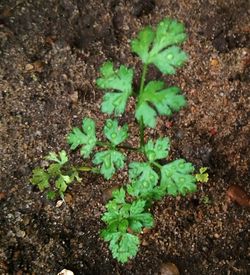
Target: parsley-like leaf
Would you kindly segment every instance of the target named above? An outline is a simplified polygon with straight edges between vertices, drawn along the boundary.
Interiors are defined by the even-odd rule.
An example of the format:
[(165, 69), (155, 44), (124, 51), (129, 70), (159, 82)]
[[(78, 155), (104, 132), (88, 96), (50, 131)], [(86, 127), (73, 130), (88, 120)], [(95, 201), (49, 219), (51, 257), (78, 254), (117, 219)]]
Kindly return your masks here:
[(159, 186), (157, 186), (157, 183), (159, 178), (157, 174), (151, 167), (149, 163), (132, 162), (129, 166), (129, 177), (131, 181), (131, 182), (127, 187), (127, 192), (131, 195), (138, 198), (144, 199), (148, 201), (155, 200), (153, 199), (157, 200), (161, 198), (165, 195), (165, 190), (163, 189)]
[(136, 108), (136, 112), (135, 115), (138, 121), (142, 120), (145, 125), (152, 128), (156, 127), (156, 119), (157, 111), (161, 115), (165, 115), (170, 116), (174, 111), (178, 111), (182, 107), (186, 105), (186, 101), (183, 95), (180, 95), (180, 91), (179, 88), (175, 87), (164, 88), (164, 82), (158, 81), (150, 81), (146, 86), (140, 95), (138, 101)]
[(116, 120), (107, 119), (104, 129), (104, 133), (108, 140), (115, 146), (121, 143), (126, 139), (127, 139), (128, 135), (127, 130), (128, 132), (128, 126), (126, 123), (123, 127), (119, 127), (118, 125), (118, 121)]
[(104, 240), (110, 242), (109, 247), (112, 253), (113, 258), (117, 259), (118, 261), (122, 263), (126, 263), (129, 259), (135, 257), (138, 251), (139, 244), (140, 242), (138, 237), (132, 234), (123, 232), (117, 232), (107, 233), (102, 232), (102, 236), (104, 236), (105, 234)]
[(33, 185), (37, 185), (40, 191), (44, 191), (45, 189), (49, 187), (49, 181), (50, 177), (49, 175), (44, 169), (40, 168), (36, 168), (32, 171), (33, 173), (33, 175), (30, 181)]
[(183, 159), (179, 159), (163, 166), (161, 170), (161, 185), (166, 187), (168, 195), (169, 194), (175, 196), (179, 194), (185, 195), (186, 193), (191, 192), (195, 192), (197, 188), (195, 176), (192, 175), (194, 168), (192, 164), (188, 162), (187, 162)]
[(161, 138), (157, 139), (155, 143), (154, 142), (153, 140), (149, 140), (147, 143), (144, 148), (145, 152), (146, 155), (149, 161), (152, 162), (156, 160), (166, 158), (168, 155), (170, 147), (170, 143), (169, 138), (165, 137), (163, 138)]
[(131, 181), (149, 182), (155, 185), (156, 185), (159, 177), (158, 176), (156, 172), (151, 168), (150, 164), (141, 162), (133, 162), (129, 164), (129, 177)]
[(125, 203), (125, 192), (123, 188), (120, 189), (113, 192), (113, 199), (107, 203), (106, 207), (107, 211), (103, 214), (102, 219), (107, 225), (106, 229), (101, 231), (101, 235), (104, 240), (110, 242), (109, 247), (112, 252), (113, 257), (119, 261), (123, 263), (127, 262), (131, 258), (135, 256), (138, 250), (139, 241), (138, 237), (132, 234), (128, 233), (128, 229), (135, 233), (139, 233), (143, 227), (151, 228), (154, 223), (153, 218), (151, 214), (145, 211), (146, 200), (137, 200), (130, 203)]
[(37, 185), (40, 190), (43, 191), (46, 189), (50, 188), (47, 193), (47, 197), (52, 200), (56, 195), (55, 188), (62, 198), (68, 186), (71, 182), (75, 180), (80, 181), (81, 179), (77, 170), (73, 167), (74, 168), (65, 169), (65, 165), (68, 161), (67, 153), (63, 150), (57, 154), (54, 152), (50, 152), (49, 154), (45, 159), (55, 162), (50, 164), (48, 168), (46, 169), (37, 168), (33, 170), (33, 176), (30, 181), (33, 185)]
[(132, 51), (138, 54), (142, 60), (144, 64), (154, 64), (162, 73), (171, 74), (175, 74), (175, 68), (179, 67), (187, 60), (187, 56), (185, 52), (180, 49), (177, 45), (181, 44), (186, 38), (186, 36), (183, 24), (173, 20), (167, 18), (160, 22), (157, 27), (155, 32), (151, 27), (147, 27), (140, 32), (137, 39), (132, 40)]
[(123, 154), (118, 151), (114, 150), (105, 150), (107, 151), (97, 152), (95, 155), (94, 160), (93, 158), (93, 163), (97, 165), (102, 164), (101, 167), (100, 173), (103, 175), (105, 179), (110, 179), (113, 175), (115, 173), (116, 169), (120, 169), (124, 167), (124, 163), (125, 157)]
[(82, 126), (83, 132), (78, 128), (73, 128), (72, 132), (69, 135), (67, 139), (69, 144), (71, 145), (70, 149), (74, 150), (75, 149), (79, 146), (81, 146), (81, 150), (80, 151), (81, 155), (85, 158), (89, 157), (89, 156), (96, 144), (97, 138), (96, 140), (95, 124), (94, 120), (93, 120), (89, 118), (85, 118), (82, 122)]
[(112, 62), (108, 61), (102, 65), (100, 70), (101, 74), (101, 78), (97, 79), (96, 83), (100, 88), (104, 89), (113, 90), (113, 92), (109, 92), (105, 94), (101, 108), (102, 108), (102, 112), (110, 114), (114, 113), (115, 115), (119, 115), (123, 113), (125, 109), (128, 98), (132, 92), (132, 88), (133, 70), (129, 69), (122, 65), (118, 70), (115, 70)]
[(68, 162), (68, 158), (65, 150), (63, 150), (59, 152), (59, 158), (55, 152), (50, 152), (48, 156), (46, 157), (45, 158), (45, 159), (56, 162), (61, 165), (62, 165)]

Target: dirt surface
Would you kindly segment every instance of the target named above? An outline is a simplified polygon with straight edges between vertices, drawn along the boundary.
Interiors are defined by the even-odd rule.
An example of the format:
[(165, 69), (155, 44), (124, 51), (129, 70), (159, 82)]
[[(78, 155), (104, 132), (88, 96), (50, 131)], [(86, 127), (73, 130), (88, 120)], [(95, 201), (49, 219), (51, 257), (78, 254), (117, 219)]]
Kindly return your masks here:
[[(235, 184), (250, 192), (249, 144), (250, 134), (249, 118), (250, 114), (250, 48), (249, 0), (201, 1), (136, 0), (130, 1), (95, 0), (91, 1), (77, 0), (0, 0), (0, 125), (1, 129), (0, 146), (1, 179), (0, 186), (0, 274), (56, 274), (65, 267), (79, 274), (158, 274), (162, 263), (169, 262), (176, 264), (181, 274), (249, 274), (250, 252), (250, 220), (249, 209), (233, 204), (226, 204), (225, 195), (230, 185)], [(93, 117), (99, 126), (103, 125), (107, 116), (100, 113), (99, 109), (103, 92), (97, 89), (95, 83), (100, 65), (107, 59), (136, 68), (135, 86), (139, 84), (140, 66), (137, 57), (130, 52), (130, 41), (143, 26), (156, 23), (165, 17), (176, 18), (185, 24), (189, 38), (184, 47), (189, 56), (189, 62), (174, 76), (164, 77), (155, 69), (151, 67), (148, 78), (163, 78), (167, 84), (180, 86), (188, 100), (189, 106), (169, 119), (159, 118), (157, 129), (148, 132), (151, 136), (166, 135), (172, 139), (171, 159), (182, 157), (194, 163), (196, 167), (205, 166), (209, 167), (210, 181), (205, 184), (199, 184), (198, 192), (187, 197), (167, 198), (154, 204), (152, 210), (157, 226), (142, 236), (142, 245), (136, 258), (125, 265), (118, 264), (111, 256), (106, 244), (99, 237), (99, 232), (103, 225), (100, 218), (105, 209), (104, 190), (113, 185), (126, 183), (127, 177), (126, 169), (110, 181), (104, 181), (101, 176), (85, 174), (81, 183), (72, 184), (68, 192), (69, 202), (58, 208), (28, 183), (33, 170), (50, 151), (69, 150), (65, 137), (73, 126), (79, 126), (83, 117)], [(133, 113), (129, 111), (120, 121), (134, 125)]]

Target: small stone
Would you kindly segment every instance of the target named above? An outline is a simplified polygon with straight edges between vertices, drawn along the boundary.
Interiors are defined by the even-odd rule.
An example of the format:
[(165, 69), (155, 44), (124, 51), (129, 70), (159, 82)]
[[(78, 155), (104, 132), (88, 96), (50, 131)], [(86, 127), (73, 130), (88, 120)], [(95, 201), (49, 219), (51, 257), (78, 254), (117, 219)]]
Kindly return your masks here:
[(71, 271), (66, 269), (63, 269), (62, 271), (57, 274), (58, 275), (73, 275), (75, 274)]
[(58, 200), (56, 204), (57, 209), (58, 208), (61, 207), (64, 202), (63, 200)]
[(24, 226), (25, 224), (27, 226), (30, 222), (30, 221), (29, 217), (25, 216), (23, 219)]
[(5, 199), (6, 197), (6, 193), (4, 192), (0, 192), (0, 201)]
[(176, 265), (170, 262), (166, 263), (163, 263), (160, 270), (160, 274), (163, 275), (180, 275), (180, 273)]
[(19, 230), (16, 232), (16, 236), (19, 238), (24, 238), (26, 234), (25, 231)]
[(65, 202), (70, 205), (72, 205), (73, 201), (73, 198), (71, 194), (69, 193), (67, 193), (64, 198)]
[(220, 236), (218, 233), (215, 233), (214, 236), (214, 238), (218, 239)]
[(76, 91), (70, 95), (70, 100), (71, 98), (72, 103), (74, 103), (74, 104), (78, 102), (78, 92)]
[(30, 71), (34, 69), (34, 66), (31, 64), (26, 64), (25, 69), (26, 71)]
[(149, 245), (148, 241), (144, 240), (142, 242), (142, 246), (148, 246)]
[(219, 65), (219, 63), (218, 59), (214, 58), (213, 59), (212, 58), (210, 62), (211, 66), (215, 67)]

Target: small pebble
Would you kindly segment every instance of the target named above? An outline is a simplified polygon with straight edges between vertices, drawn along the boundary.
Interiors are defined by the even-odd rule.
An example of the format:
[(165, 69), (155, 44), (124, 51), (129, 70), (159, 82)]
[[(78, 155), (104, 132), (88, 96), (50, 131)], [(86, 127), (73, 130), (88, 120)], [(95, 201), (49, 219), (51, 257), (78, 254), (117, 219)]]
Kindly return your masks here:
[(73, 198), (71, 194), (69, 193), (67, 193), (64, 198), (65, 202), (70, 205), (72, 205), (73, 201)]
[(29, 71), (33, 70), (34, 66), (31, 64), (27, 64), (25, 67), (26, 72), (27, 71)]
[(20, 238), (24, 238), (26, 234), (25, 231), (19, 230), (16, 232), (16, 236)]
[(58, 275), (73, 275), (75, 274), (71, 271), (66, 269), (63, 269), (62, 271), (57, 274)]
[(64, 202), (63, 200), (58, 200), (56, 204), (57, 209), (58, 208), (61, 207)]
[(0, 192), (0, 201), (5, 199), (6, 197), (6, 193), (4, 192)]
[(180, 275), (180, 273), (176, 265), (170, 262), (166, 263), (163, 263), (160, 270), (160, 275)]
[(74, 103), (74, 104), (78, 102), (78, 92), (77, 91), (75, 92), (70, 95), (70, 100), (71, 98), (72, 103)]

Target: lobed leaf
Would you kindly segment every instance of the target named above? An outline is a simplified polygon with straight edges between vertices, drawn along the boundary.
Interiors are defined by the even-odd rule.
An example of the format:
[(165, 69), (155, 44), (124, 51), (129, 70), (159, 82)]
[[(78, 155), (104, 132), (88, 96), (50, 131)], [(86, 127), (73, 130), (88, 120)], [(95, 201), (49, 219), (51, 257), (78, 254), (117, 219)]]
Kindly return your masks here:
[(37, 185), (40, 191), (44, 191), (45, 189), (49, 187), (49, 181), (50, 177), (48, 173), (44, 170), (41, 168), (36, 168), (31, 172), (33, 173), (32, 177), (30, 181), (33, 185)]
[(148, 65), (153, 64), (163, 73), (170, 74), (174, 74), (177, 68), (181, 66), (187, 59), (187, 56), (185, 52), (180, 49), (177, 45), (181, 44), (186, 38), (186, 36), (183, 24), (171, 19), (166, 18), (158, 24), (155, 32), (151, 27), (147, 27), (141, 31), (136, 39), (132, 40), (131, 46), (133, 52), (137, 53), (143, 62), (143, 63)]
[(138, 251), (139, 244), (140, 242), (138, 237), (129, 233), (115, 232), (110, 234), (106, 235), (105, 241), (109, 241), (110, 242), (109, 247), (112, 253), (113, 258), (117, 259), (118, 261), (122, 263), (126, 263), (129, 259), (135, 257)]
[(103, 175), (105, 179), (110, 179), (113, 175), (115, 173), (116, 169), (120, 169), (124, 167), (124, 164), (125, 156), (121, 153), (115, 150), (107, 150), (105, 151), (99, 152), (95, 154), (95, 156), (93, 160), (93, 163), (97, 165), (101, 164), (101, 169), (100, 171), (102, 175)]
[[(63, 151), (60, 151), (58, 155), (54, 152), (50, 152), (48, 156), (46, 157), (45, 158), (45, 159), (56, 162), (60, 165), (62, 166), (63, 165), (68, 162), (68, 158), (65, 150), (61, 150)], [(58, 157), (59, 155), (59, 159)]]
[(77, 128), (73, 128), (72, 132), (69, 135), (67, 139), (69, 144), (71, 145), (70, 149), (73, 150), (77, 148), (79, 146), (81, 146), (80, 152), (83, 157), (85, 158), (89, 157), (89, 156), (96, 144), (97, 138), (96, 140), (95, 123), (92, 119), (88, 118), (84, 118), (82, 122), (82, 127), (83, 131), (80, 130), (82, 129)]
[(121, 65), (119, 69), (115, 70), (112, 62), (108, 61), (102, 65), (100, 70), (101, 74), (101, 78), (98, 78), (96, 82), (99, 87), (103, 89), (113, 90), (113, 92), (109, 92), (104, 95), (103, 102), (101, 108), (102, 108), (102, 112), (110, 114), (114, 113), (116, 115), (122, 114), (125, 110), (126, 105), (128, 98), (132, 93), (133, 70), (129, 69), (122, 65)]
[(125, 140), (127, 139), (128, 135), (127, 130), (128, 132), (128, 126), (126, 123), (123, 127), (119, 127), (118, 125), (118, 121), (116, 120), (107, 119), (104, 129), (104, 133), (108, 140), (115, 146), (121, 143)]
[(144, 147), (144, 150), (147, 157), (150, 162), (152, 162), (156, 160), (166, 158), (168, 155), (170, 147), (170, 142), (169, 138), (166, 137), (162, 138), (158, 138), (154, 144), (154, 142), (151, 138)]
[(176, 196), (179, 194), (186, 195), (186, 193), (191, 192), (195, 192), (197, 188), (195, 176), (192, 175), (194, 168), (192, 164), (188, 162), (187, 162), (183, 159), (178, 159), (166, 165), (162, 166), (161, 173), (161, 185), (166, 187), (167, 191), (167, 193), (171, 195)]
[(142, 183), (147, 182), (149, 182), (153, 184), (154, 185), (156, 185), (159, 178), (156, 172), (151, 168), (150, 164), (141, 162), (133, 162), (129, 164), (129, 179), (132, 181), (138, 181)]
[(186, 101), (183, 95), (180, 95), (180, 91), (179, 88), (175, 87), (164, 88), (164, 82), (158, 81), (150, 81), (146, 86), (140, 95), (137, 103), (135, 115), (137, 120), (140, 121), (142, 120), (145, 125), (154, 129), (156, 125), (156, 116), (157, 114), (170, 116), (174, 111), (178, 111), (182, 107), (186, 105)]

